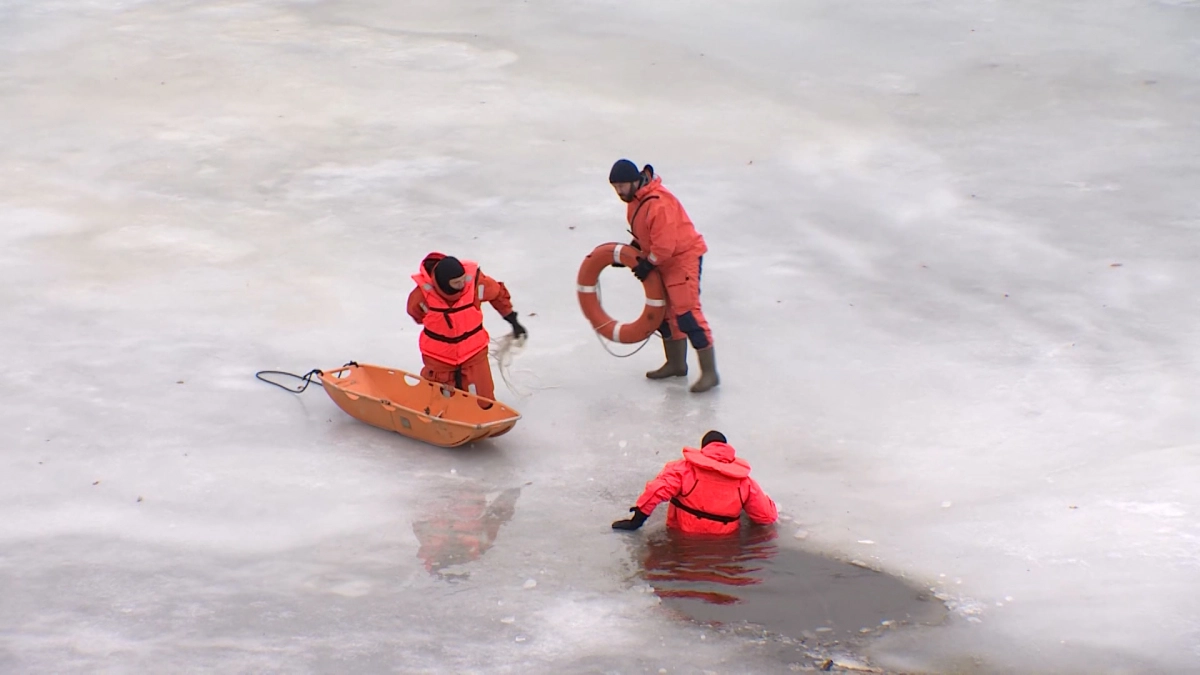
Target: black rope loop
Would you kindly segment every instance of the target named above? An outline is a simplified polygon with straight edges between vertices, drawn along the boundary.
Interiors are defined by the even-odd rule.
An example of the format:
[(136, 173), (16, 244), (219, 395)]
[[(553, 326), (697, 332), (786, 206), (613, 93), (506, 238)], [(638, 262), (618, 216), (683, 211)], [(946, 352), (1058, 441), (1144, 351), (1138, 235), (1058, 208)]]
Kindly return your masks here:
[[(314, 377), (323, 373), (320, 369), (314, 369), (302, 376), (283, 371), (268, 370), (260, 371), (255, 373), (256, 378), (267, 383), (281, 388), (292, 393), (298, 394), (304, 392), (312, 382)], [(297, 388), (293, 388), (267, 378), (263, 375), (279, 375), (292, 378), (303, 382), (303, 384)]]
[[(624, 354), (620, 354), (615, 352), (609, 348), (604, 337), (598, 331), (594, 331), (597, 338), (602, 347), (609, 354), (618, 358), (628, 358), (641, 351), (654, 336), (654, 331), (635, 349), (631, 352)], [(602, 306), (602, 300), (600, 280), (598, 277), (595, 285), (597, 300)]]
[[(323, 375), (323, 371), (319, 369), (314, 369), (303, 375), (298, 375), (284, 371), (268, 370), (259, 371), (254, 374), (256, 378), (267, 383), (297, 394), (304, 392), (312, 382), (315, 376)], [(267, 378), (263, 375), (280, 375), (300, 381), (304, 383), (296, 388), (289, 387), (285, 385)], [(358, 363), (352, 360), (344, 364), (341, 368), (354, 367), (360, 367)]]

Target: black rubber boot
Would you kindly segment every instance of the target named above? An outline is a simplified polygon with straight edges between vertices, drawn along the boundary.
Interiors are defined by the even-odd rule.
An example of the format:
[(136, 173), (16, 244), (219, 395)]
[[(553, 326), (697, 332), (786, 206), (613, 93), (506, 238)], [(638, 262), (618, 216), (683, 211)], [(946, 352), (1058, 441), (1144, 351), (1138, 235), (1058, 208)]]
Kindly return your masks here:
[(694, 393), (698, 393), (707, 391), (718, 385), (720, 380), (716, 368), (714, 347), (709, 347), (701, 350), (697, 350), (697, 354), (701, 369), (701, 377), (691, 386), (690, 391)]
[(671, 340), (664, 339), (663, 343), (666, 363), (658, 369), (646, 373), (646, 377), (652, 379), (662, 379), (687, 375), (687, 339)]

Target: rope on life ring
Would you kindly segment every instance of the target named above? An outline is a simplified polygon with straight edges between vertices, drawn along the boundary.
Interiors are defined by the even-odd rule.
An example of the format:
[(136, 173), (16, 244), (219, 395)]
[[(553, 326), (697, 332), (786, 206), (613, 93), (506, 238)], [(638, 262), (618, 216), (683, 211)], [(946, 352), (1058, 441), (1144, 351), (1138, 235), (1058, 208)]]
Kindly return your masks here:
[(629, 268), (637, 267), (637, 252), (633, 247), (618, 243), (606, 243), (598, 246), (582, 261), (577, 278), (577, 296), (583, 313), (599, 336), (614, 342), (625, 344), (633, 344), (647, 340), (661, 325), (665, 314), (665, 288), (657, 270), (651, 271), (643, 283), (646, 299), (641, 316), (629, 323), (621, 323), (609, 316), (602, 307), (598, 293), (598, 284), (600, 273), (614, 263), (619, 263)]

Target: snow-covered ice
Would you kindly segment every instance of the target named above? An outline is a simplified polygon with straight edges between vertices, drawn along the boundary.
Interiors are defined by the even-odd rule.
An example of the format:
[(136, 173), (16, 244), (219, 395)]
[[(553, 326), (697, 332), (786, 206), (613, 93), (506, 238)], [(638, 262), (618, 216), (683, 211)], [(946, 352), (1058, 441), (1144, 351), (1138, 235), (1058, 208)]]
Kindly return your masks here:
[[(0, 431), (0, 672), (658, 672), (780, 672), (780, 660), (755, 641), (670, 620), (638, 580), (628, 536), (609, 531), (653, 472), (711, 427), (723, 430), (800, 529), (779, 543), (855, 559), (928, 588), (953, 611), (946, 627), (891, 631), (861, 655), (894, 670), (1050, 673), (1190, 672), (1200, 658), (1200, 188), (1200, 3), (1186, 0), (1012, 3), (951, 1), (551, 2), (12, 0), (0, 4)], [(530, 334), (510, 373), (522, 396), (498, 389), (525, 417), (509, 436), (453, 452), (425, 447), (354, 422), (316, 388), (297, 398), (253, 380), (255, 370), (329, 368), (351, 360), (415, 369), (417, 330), (402, 309), (417, 262), (431, 249), (474, 259), (509, 286)], [(604, 179), (618, 156), (653, 164), (708, 238), (702, 297), (716, 338), (723, 385), (704, 397), (641, 376), (661, 358), (656, 343), (624, 361), (605, 355), (575, 305), (574, 273), (594, 244), (626, 237), (622, 208)], [(606, 303), (626, 314), (639, 306), (637, 285), (618, 269), (605, 275)], [(456, 519), (471, 523), (479, 548), (437, 546)]]

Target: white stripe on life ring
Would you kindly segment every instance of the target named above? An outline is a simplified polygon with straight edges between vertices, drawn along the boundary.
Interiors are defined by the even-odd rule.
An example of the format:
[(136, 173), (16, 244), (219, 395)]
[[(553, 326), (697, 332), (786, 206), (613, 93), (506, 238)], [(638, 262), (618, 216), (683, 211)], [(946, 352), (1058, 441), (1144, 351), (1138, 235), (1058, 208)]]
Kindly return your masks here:
[(620, 331), (624, 324), (616, 323), (614, 325), (611, 338), (613, 342), (619, 342), (619, 335)]
[(613, 256), (614, 263), (621, 264), (621, 253), (624, 247), (622, 244), (618, 244), (614, 247)]
[(651, 307), (665, 307), (665, 300), (659, 299), (646, 299), (645, 304)]
[(585, 293), (596, 293), (596, 286), (590, 286), (578, 285), (577, 288), (578, 292)]

